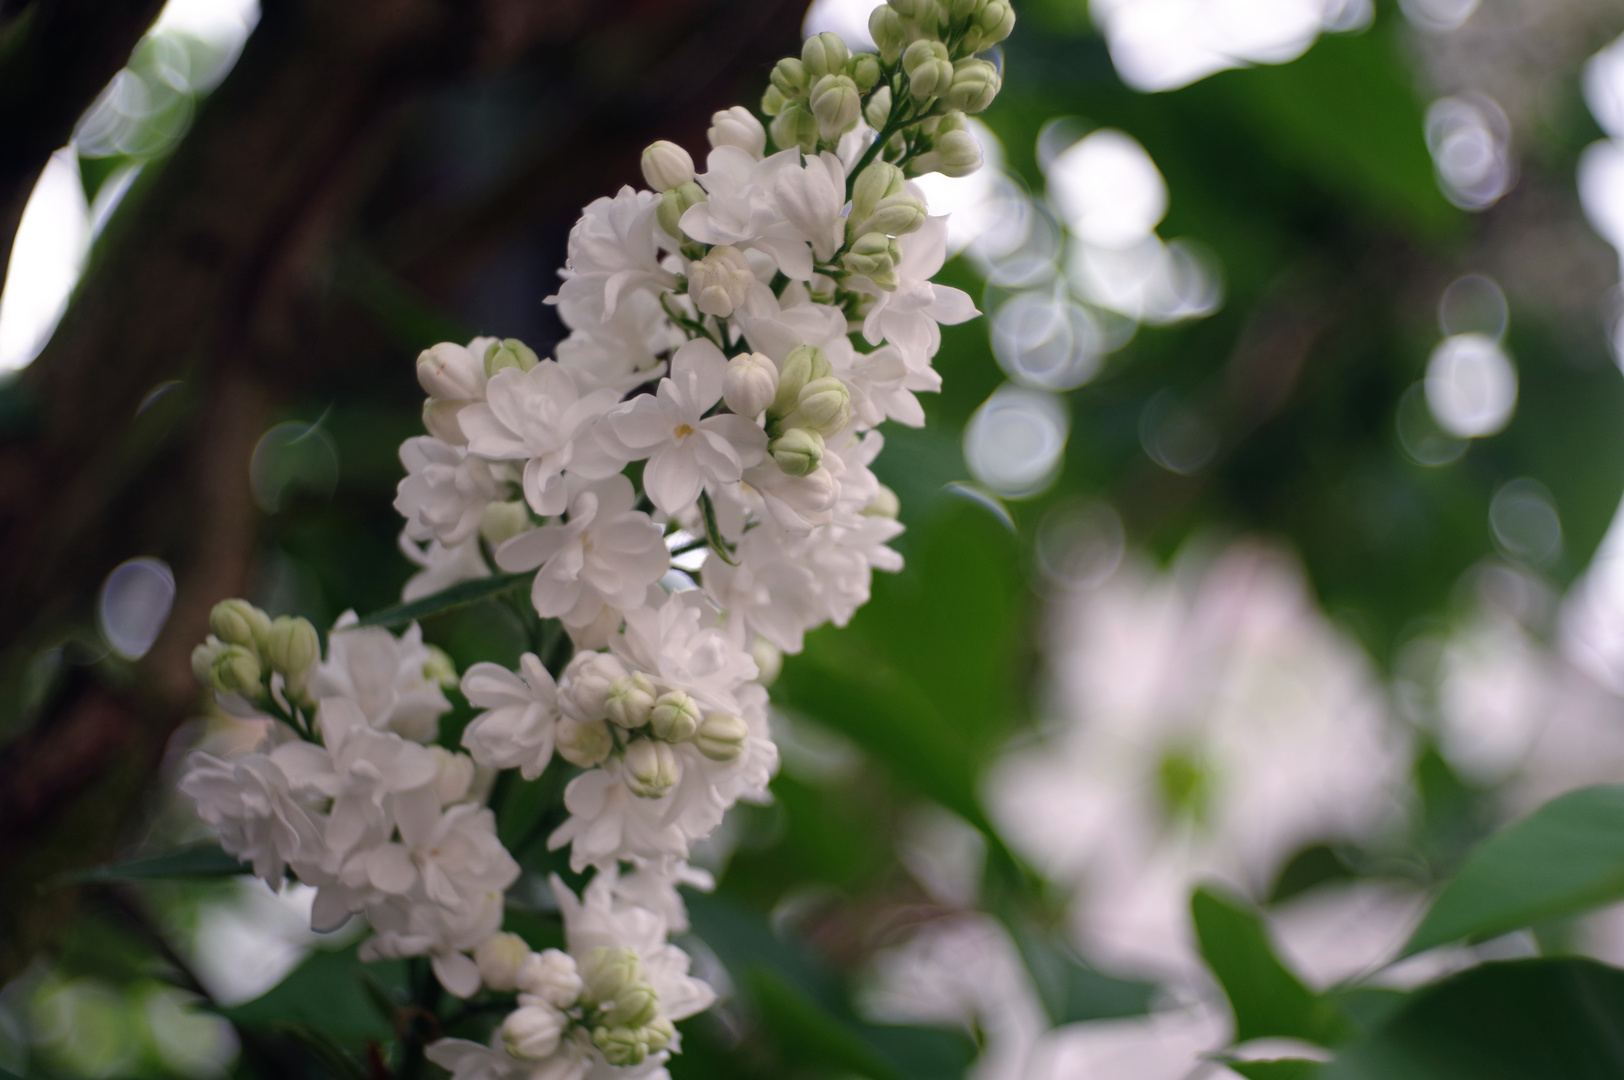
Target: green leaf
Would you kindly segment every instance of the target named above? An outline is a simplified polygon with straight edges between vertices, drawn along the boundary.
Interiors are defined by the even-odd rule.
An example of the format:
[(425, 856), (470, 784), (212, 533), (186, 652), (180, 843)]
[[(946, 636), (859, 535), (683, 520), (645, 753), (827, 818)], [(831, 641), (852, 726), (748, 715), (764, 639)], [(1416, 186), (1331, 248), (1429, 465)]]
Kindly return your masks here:
[(162, 879), (184, 879), (220, 877), (251, 873), (253, 868), (220, 849), (217, 844), (202, 844), (153, 856), (109, 864), (68, 875), (59, 880), (63, 883), (118, 883)]
[(390, 1019), (380, 1014), (378, 1000), (404, 999), (405, 966), (400, 960), (367, 965), (360, 962), (355, 945), (339, 951), (316, 950), (278, 985), (254, 1000), (222, 1010), (226, 1019), (241, 1026), (268, 1030), (292, 1027), (302, 1029), (346, 1045), (370, 1039), (385, 1041), (394, 1038)]
[(1075, 1022), (1136, 1016), (1147, 1013), (1156, 988), (1154, 984), (1115, 978), (1090, 968), (1064, 942), (1026, 927), (1011, 926), (1011, 932), (1026, 967), (1033, 980), (1050, 1021), (1056, 1027)]
[(1228, 1068), (1249, 1080), (1310, 1080), (1316, 1076), (1323, 1063), (1306, 1059), (1275, 1059), (1228, 1063)]
[(1406, 946), (1405, 956), (1456, 940), (1488, 938), (1552, 918), (1576, 914), (1624, 898), (1624, 784), (1583, 789), (1558, 797), (1486, 840), (1471, 853), (1455, 878), (1445, 887)]
[(1317, 1080), (1612, 1080), (1624, 1074), (1624, 972), (1587, 959), (1563, 958), (1484, 964), (1419, 992), (1376, 1031), (1339, 1051), (1338, 1060), (1324, 1067)]
[(1202, 956), (1226, 992), (1235, 1018), (1234, 1042), (1239, 1043), (1262, 1037), (1291, 1037), (1329, 1046), (1347, 1034), (1351, 1025), (1339, 1005), (1310, 991), (1276, 956), (1259, 913), (1249, 905), (1204, 887), (1196, 890), (1192, 899), (1192, 912)]
[(353, 627), (383, 626), (388, 627), (403, 625), (498, 596), (533, 580), (534, 572), (495, 575), (459, 583), (426, 597), (382, 609), (361, 618)]

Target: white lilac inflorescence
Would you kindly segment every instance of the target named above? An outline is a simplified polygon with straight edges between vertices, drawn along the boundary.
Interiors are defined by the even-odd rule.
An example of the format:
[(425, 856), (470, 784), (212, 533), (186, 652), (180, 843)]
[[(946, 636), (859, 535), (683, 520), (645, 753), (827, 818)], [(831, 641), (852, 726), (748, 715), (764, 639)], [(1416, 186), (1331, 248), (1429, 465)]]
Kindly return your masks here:
[[(427, 433), (402, 445), (402, 548), (422, 569), (406, 587), (411, 600), (499, 572), (528, 575), (538, 643), (516, 670), (478, 662), (461, 675), (460, 691), (477, 711), (456, 753), (435, 744), (457, 672), (412, 626), (400, 637), (347, 615), (332, 628), (325, 660), (314, 627), (234, 600), (220, 604), (193, 667), (228, 712), (266, 722), (263, 745), (226, 761), (196, 752), (180, 785), (224, 845), (274, 886), (290, 874), (315, 889), (314, 928), (331, 929), (359, 913), (371, 929), (363, 957), (427, 957), (448, 993), (515, 996), (490, 1045), (443, 1038), (428, 1053), (461, 1080), (658, 1076), (681, 1040), (673, 1026), (713, 1000), (667, 933), (687, 928), (678, 885), (709, 886), (686, 857), (739, 799), (763, 801), (778, 758), (768, 730), (765, 686), (781, 652), (798, 652), (807, 629), (846, 622), (868, 598), (872, 570), (898, 570), (896, 499), (871, 473), (883, 420), (922, 425), (918, 392), (936, 390), (939, 328), (976, 314), (968, 295), (930, 282), (944, 261), (945, 226), (908, 178), (931, 171), (963, 176), (981, 163), (964, 115), (985, 109), (1000, 86), (999, 68), (975, 55), (1008, 36), (1015, 17), (1004, 0), (891, 0), (870, 19), (878, 53), (852, 53), (835, 34), (818, 34), (773, 69), (763, 123), (742, 106), (716, 113), (703, 173), (685, 148), (661, 140), (642, 155), (648, 190), (628, 188), (590, 204), (573, 230), (555, 306), (571, 334), (545, 359), (515, 339), (436, 344), (417, 359)], [(589, 882), (580, 897), (554, 878), (569, 949), (537, 953), (502, 928), (504, 893), (521, 875), (485, 804), (500, 769), (536, 779), (556, 755), (577, 772), (563, 792), (567, 817), (549, 840)]]

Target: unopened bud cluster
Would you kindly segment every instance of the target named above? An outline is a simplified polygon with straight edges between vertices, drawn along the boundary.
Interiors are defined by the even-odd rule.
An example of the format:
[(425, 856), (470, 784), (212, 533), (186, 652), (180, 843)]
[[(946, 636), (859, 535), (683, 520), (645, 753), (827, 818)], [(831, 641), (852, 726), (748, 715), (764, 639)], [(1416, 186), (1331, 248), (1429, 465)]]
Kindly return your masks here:
[(251, 703), (264, 702), (275, 689), (288, 703), (303, 703), (309, 677), (320, 656), (320, 641), (314, 626), (307, 619), (285, 616), (272, 619), (265, 612), (243, 600), (233, 599), (217, 603), (210, 615), (211, 634), (192, 653), (192, 668), (199, 682), (223, 694), (237, 696)]

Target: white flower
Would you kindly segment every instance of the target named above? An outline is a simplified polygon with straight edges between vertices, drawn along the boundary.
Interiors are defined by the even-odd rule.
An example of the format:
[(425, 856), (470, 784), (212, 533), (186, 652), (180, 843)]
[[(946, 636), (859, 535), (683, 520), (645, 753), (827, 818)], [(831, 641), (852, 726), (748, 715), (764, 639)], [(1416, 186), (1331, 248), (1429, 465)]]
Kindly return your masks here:
[(705, 256), (689, 263), (687, 270), (688, 294), (699, 312), (724, 319), (747, 310), (759, 314), (772, 306), (772, 293), (758, 278), (749, 258), (738, 248), (728, 245), (713, 247)]
[(576, 1004), (584, 988), (574, 957), (557, 949), (548, 949), (538, 953), (530, 953), (521, 964), (515, 979), (516, 986), (524, 994), (537, 998), (558, 1009), (571, 1008)]
[(707, 137), (711, 147), (732, 146), (744, 150), (757, 160), (763, 156), (766, 143), (766, 131), (758, 119), (747, 109), (740, 105), (713, 114), (711, 127), (707, 130)]
[(815, 271), (807, 237), (785, 217), (778, 205), (775, 184), (780, 173), (801, 169), (799, 148), (791, 148), (760, 161), (746, 149), (724, 144), (713, 149), (707, 159), (707, 172), (695, 177), (708, 193), (708, 200), (689, 208), (681, 218), (680, 227), (688, 235), (707, 244), (757, 248), (771, 256), (785, 275), (796, 280), (809, 280)]
[(217, 829), (222, 849), (253, 865), (255, 874), (274, 887), (280, 887), (289, 862), (301, 862), (319, 857), (325, 844), (316, 818), (293, 796), (289, 781), (279, 766), (265, 753), (249, 753), (228, 762), (199, 751), (188, 755), (186, 771), (179, 783), (179, 790), (194, 800), (200, 819)]
[(864, 319), (863, 336), (873, 346), (887, 340), (898, 348), (911, 368), (923, 368), (940, 344), (939, 324), (951, 325), (966, 321), (978, 314), (971, 298), (961, 290), (932, 283), (930, 279), (940, 270), (946, 255), (946, 217), (929, 217), (920, 229), (896, 240), (903, 257), (896, 267), (897, 289), (888, 292), (867, 284), (862, 278), (853, 278), (853, 286), (877, 297)]
[(606, 698), (616, 681), (629, 675), (626, 669), (612, 654), (596, 651), (582, 651), (575, 654), (561, 675), (559, 699), (561, 709), (565, 715), (578, 722), (587, 723), (604, 719), (607, 715)]
[(540, 776), (552, 756), (558, 712), (557, 693), (554, 680), (535, 654), (525, 653), (520, 662), (521, 677), (499, 665), (486, 662), (471, 666), (462, 679), (462, 691), (472, 705), (483, 710), (464, 730), (462, 741), (478, 764), (498, 768), (520, 768), (525, 779), (532, 780)]
[(615, 474), (621, 465), (602, 454), (596, 442), (584, 436), (588, 427), (618, 402), (618, 394), (612, 389), (600, 386), (584, 371), (564, 367), (555, 361), (542, 361), (527, 372), (513, 367), (499, 372), (487, 385), (487, 401), (466, 407), (458, 418), (468, 436), (470, 453), (494, 459), (526, 459), (522, 485), (526, 500), (539, 515), (561, 514), (566, 503), (565, 469), (591, 480)]
[(816, 259), (827, 264), (844, 240), (845, 219), (841, 212), (846, 200), (846, 173), (838, 157), (826, 151), (817, 157), (807, 159), (803, 166), (781, 170), (774, 179), (773, 193), (782, 216), (812, 248)]
[(436, 904), (419, 895), (408, 897), (392, 896), (367, 906), (364, 913), (375, 934), (361, 944), (360, 957), (363, 961), (428, 955), (435, 975), (445, 989), (458, 997), (469, 997), (480, 989), (479, 967), (467, 954), (500, 929), (503, 911), (502, 894), (494, 892), (481, 895), (473, 905), (459, 909)]
[(441, 689), (424, 671), (432, 656), (421, 640), (421, 629), (414, 622), (399, 639), (381, 627), (354, 628), (359, 619), (352, 610), (339, 618), (329, 636), (328, 660), (318, 666), (309, 684), (312, 695), (318, 699), (343, 698), (356, 702), (373, 728), (392, 731), (417, 742), (431, 742), (437, 734), (439, 716), (451, 708)]
[(551, 882), (562, 913), (568, 950), (579, 965), (594, 948), (629, 949), (637, 954), (648, 982), (652, 985), (658, 997), (660, 1015), (669, 1020), (682, 1020), (708, 1008), (716, 994), (707, 984), (689, 975), (690, 959), (684, 951), (666, 941), (669, 928), (665, 920), (652, 911), (615, 901), (610, 875), (600, 875), (589, 884), (579, 900), (555, 875)]
[(511, 538), (496, 553), (498, 566), (514, 573), (539, 567), (532, 586), (532, 601), (537, 612), (544, 617), (561, 617), (568, 626), (585, 625), (596, 619), (605, 605), (623, 611), (642, 605), (649, 586), (660, 579), (670, 565), (661, 530), (646, 513), (632, 509), (637, 495), (629, 479), (619, 474), (581, 488), (571, 499), (568, 523), (544, 526)]
[(408, 895), (418, 886), (429, 902), (454, 911), (477, 909), (487, 894), (504, 892), (519, 876), (519, 867), (497, 838), (494, 814), (488, 809), (461, 802), (441, 812), (425, 800), (401, 800), (396, 807), (396, 824), (402, 839), (375, 847), (366, 857), (369, 883), (387, 895)]
[(407, 520), (406, 534), (415, 541), (435, 539), (452, 548), (471, 538), (478, 529), (486, 505), (498, 497), (498, 487), (487, 462), (473, 456), (463, 447), (453, 446), (432, 437), (425, 436), (408, 439), (401, 445), (400, 458), (408, 473), (399, 483), (394, 507)]
[(422, 549), (403, 531), (398, 538), (398, 545), (403, 554), (422, 570), (407, 580), (402, 592), (402, 600), (410, 601), (431, 595), (460, 582), (489, 576), (490, 571), (484, 560), (477, 537), (473, 537), (454, 547), (446, 547), (436, 539), (430, 540)]
[(798, 653), (802, 647), (804, 632), (826, 620), (820, 582), (810, 566), (798, 557), (800, 537), (788, 533), (770, 520), (745, 533), (735, 553), (736, 567), (719, 560), (706, 561), (704, 577), (705, 592), (725, 611), (744, 620), (747, 627), (787, 653)]
[(616, 902), (649, 911), (665, 921), (672, 933), (683, 933), (689, 929), (688, 915), (678, 887), (683, 886), (707, 893), (715, 888), (715, 879), (709, 872), (692, 866), (683, 860), (634, 861), (634, 869), (622, 873), (617, 865), (602, 871), (611, 879), (611, 892)]
[(654, 239), (659, 195), (624, 187), (612, 198), (599, 198), (588, 205), (570, 234), (564, 280), (556, 299), (561, 315), (571, 327), (600, 323), (615, 317), (623, 297), (638, 289), (661, 291), (674, 285), (673, 275), (661, 268)]
[(559, 1010), (549, 1005), (524, 1005), (508, 1015), (500, 1029), (504, 1043), (511, 1055), (526, 1060), (537, 1061), (550, 1057), (556, 1052), (569, 1021)]
[(622, 297), (613, 317), (602, 322), (587, 322), (572, 326), (573, 332), (556, 347), (557, 362), (562, 366), (579, 370), (620, 394), (659, 376), (665, 370), (660, 355), (674, 350), (687, 340), (686, 335), (670, 321), (655, 294), (640, 289)]
[(727, 363), (719, 349), (707, 339), (695, 339), (680, 348), (672, 360), (672, 374), (660, 382), (655, 395), (642, 395), (608, 413), (598, 431), (611, 453), (623, 454), (630, 459), (649, 458), (643, 476), (645, 491), (659, 510), (673, 516), (692, 504), (705, 486), (723, 487), (738, 482), (743, 470), (761, 460), (766, 449), (766, 433), (749, 419), (731, 414), (705, 415), (720, 400)]
[(789, 476), (771, 459), (744, 472), (742, 494), (747, 503), (758, 505), (780, 525), (787, 530), (803, 532), (831, 520), (832, 512), (840, 493), (840, 484), (830, 466), (832, 455), (826, 455), (823, 466), (802, 477)]

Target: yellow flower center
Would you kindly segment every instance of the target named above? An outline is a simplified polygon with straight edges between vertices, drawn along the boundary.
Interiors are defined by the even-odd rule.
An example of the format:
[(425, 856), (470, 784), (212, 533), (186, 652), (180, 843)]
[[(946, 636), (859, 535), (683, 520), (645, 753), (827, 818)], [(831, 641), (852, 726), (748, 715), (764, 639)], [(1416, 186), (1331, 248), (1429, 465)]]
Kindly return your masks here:
[(680, 439), (692, 434), (694, 429), (689, 425), (684, 423), (676, 426), (673, 430), (676, 437)]

